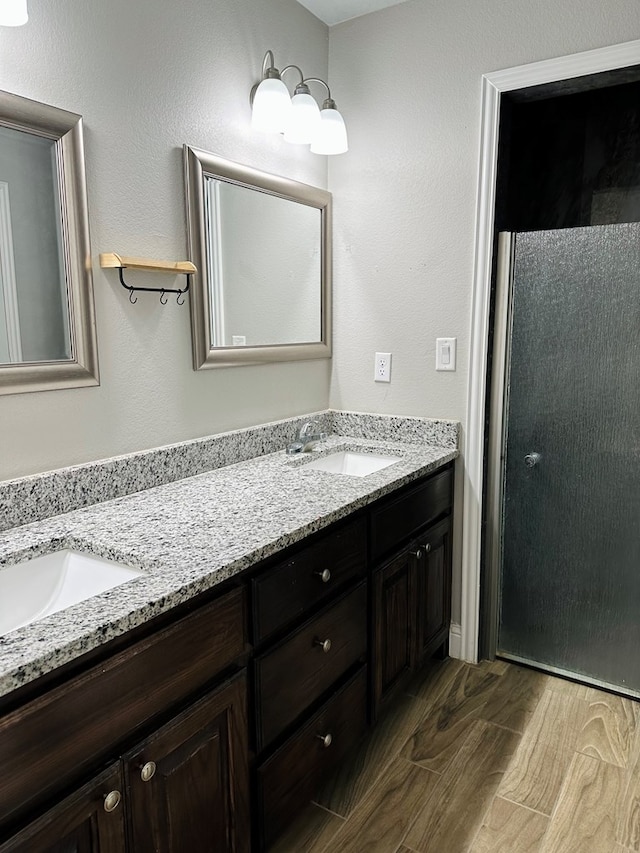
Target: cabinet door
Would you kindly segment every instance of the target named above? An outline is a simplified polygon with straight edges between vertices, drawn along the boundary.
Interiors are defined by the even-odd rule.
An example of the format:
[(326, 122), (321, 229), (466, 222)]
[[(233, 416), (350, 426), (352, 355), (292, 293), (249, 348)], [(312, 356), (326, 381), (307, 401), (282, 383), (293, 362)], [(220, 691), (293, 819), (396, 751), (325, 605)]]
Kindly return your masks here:
[(152, 735), (124, 757), (131, 849), (138, 853), (206, 853), (247, 853), (250, 842), (249, 819), (246, 691), (246, 680), (243, 673), (196, 703)]
[(122, 777), (118, 763), (81, 788), (0, 847), (0, 853), (125, 853), (124, 807), (122, 801)]
[(415, 628), (416, 620), (416, 592), (415, 588), (417, 549), (411, 546), (393, 560), (376, 570), (373, 576), (373, 699), (375, 716), (380, 705), (394, 689), (414, 667), (416, 644)]
[(418, 606), (417, 644), (418, 663), (424, 658), (432, 654), (440, 646), (447, 642), (450, 623), (451, 601), (451, 519), (447, 518), (428, 530), (420, 540), (421, 559), (417, 560), (418, 579), (417, 584)]

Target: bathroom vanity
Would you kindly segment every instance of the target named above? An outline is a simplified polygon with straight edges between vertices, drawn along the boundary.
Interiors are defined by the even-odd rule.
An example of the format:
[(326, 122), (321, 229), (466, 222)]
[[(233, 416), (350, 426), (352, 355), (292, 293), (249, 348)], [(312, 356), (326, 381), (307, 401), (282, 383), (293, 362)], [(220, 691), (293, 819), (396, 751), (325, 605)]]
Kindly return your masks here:
[[(451, 536), (454, 449), (395, 443), (401, 462), (368, 477), (349, 477), (304, 469), (309, 459), (288, 460), (282, 451), (21, 528), (0, 537), (5, 550), (8, 542), (37, 550), (53, 539), (91, 543), (96, 551), (119, 532), (120, 550), (139, 555), (137, 565), (149, 574), (107, 593), (105, 608), (93, 611), (91, 641), (69, 639), (65, 653), (52, 654), (56, 641), (34, 623), (4, 638), (16, 637), (14, 671), (3, 674), (0, 717), (0, 852), (29, 853), (50, 848), (107, 853), (196, 850), (265, 850), (375, 720), (382, 707), (426, 657), (446, 653), (450, 618)], [(176, 530), (158, 508), (190, 516), (191, 526), (176, 543)], [(74, 615), (68, 610), (39, 624), (71, 626)], [(314, 458), (346, 444), (332, 436)], [(373, 443), (349, 439), (348, 446), (370, 451)], [(220, 566), (211, 570), (215, 550)], [(181, 571), (172, 558), (185, 560)], [(28, 647), (33, 660), (23, 662)]]
[(382, 707), (428, 655), (446, 653), (450, 621), (451, 525), (453, 470), (451, 465), (379, 501), (353, 518), (333, 526), (250, 580), (253, 622), (257, 825), (260, 849), (274, 840), (376, 718)]

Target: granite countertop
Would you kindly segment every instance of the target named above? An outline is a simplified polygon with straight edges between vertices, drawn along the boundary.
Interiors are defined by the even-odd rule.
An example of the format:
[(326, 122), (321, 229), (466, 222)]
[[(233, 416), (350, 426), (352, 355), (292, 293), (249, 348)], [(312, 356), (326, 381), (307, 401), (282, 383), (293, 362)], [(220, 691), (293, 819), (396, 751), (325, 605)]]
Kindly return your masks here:
[[(449, 446), (349, 438), (333, 435), (300, 457), (287, 457), (283, 450), (25, 525), (0, 533), (0, 572), (2, 567), (53, 551), (70, 548), (121, 562), (143, 570), (143, 575), (109, 591), (0, 637), (0, 697), (223, 581), (314, 532), (456, 458), (459, 452)], [(399, 462), (365, 477), (346, 476), (306, 469), (306, 463), (339, 448), (391, 453), (402, 457)]]

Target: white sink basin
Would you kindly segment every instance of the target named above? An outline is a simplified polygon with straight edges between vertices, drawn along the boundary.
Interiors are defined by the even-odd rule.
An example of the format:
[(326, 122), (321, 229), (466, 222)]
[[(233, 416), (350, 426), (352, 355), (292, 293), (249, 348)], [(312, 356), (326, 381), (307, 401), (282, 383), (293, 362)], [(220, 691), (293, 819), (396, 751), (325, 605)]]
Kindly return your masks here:
[(112, 561), (70, 550), (62, 550), (0, 569), (0, 635), (41, 619), (128, 581), (144, 573)]
[(322, 457), (316, 461), (307, 464), (304, 468), (340, 474), (362, 477), (383, 469), (401, 460), (401, 457), (369, 453), (363, 453), (351, 451), (340, 451)]

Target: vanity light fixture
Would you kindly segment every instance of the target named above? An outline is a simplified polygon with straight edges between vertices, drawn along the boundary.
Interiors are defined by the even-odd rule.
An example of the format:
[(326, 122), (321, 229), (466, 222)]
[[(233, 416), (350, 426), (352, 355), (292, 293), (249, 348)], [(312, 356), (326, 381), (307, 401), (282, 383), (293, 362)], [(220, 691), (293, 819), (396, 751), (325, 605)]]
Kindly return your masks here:
[(27, 0), (0, 0), (0, 26), (20, 26), (26, 24), (28, 20)]
[[(348, 150), (347, 134), (344, 121), (333, 100), (328, 84), (320, 78), (305, 78), (300, 68), (295, 65), (286, 66), (281, 73), (274, 65), (273, 51), (267, 50), (263, 62), (261, 82), (252, 88), (250, 96), (252, 107), (252, 127), (257, 130), (283, 133), (286, 141), (296, 144), (309, 144), (313, 153), (328, 155), (344, 153)], [(327, 96), (320, 110), (309, 88), (309, 83), (319, 83), (327, 89)], [(292, 98), (282, 79), (283, 74), (294, 69), (300, 76), (300, 81), (296, 86)]]

